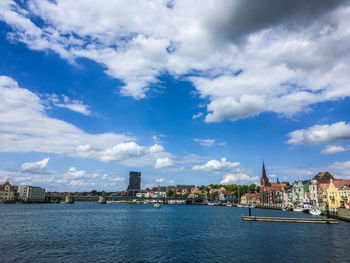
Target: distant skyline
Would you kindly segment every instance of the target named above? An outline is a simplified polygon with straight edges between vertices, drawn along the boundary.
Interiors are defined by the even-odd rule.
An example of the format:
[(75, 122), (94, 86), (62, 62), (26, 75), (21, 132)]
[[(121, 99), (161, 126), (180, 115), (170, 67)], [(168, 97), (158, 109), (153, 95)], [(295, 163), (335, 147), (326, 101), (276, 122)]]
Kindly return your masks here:
[(34, 0), (24, 1), (1, 0), (0, 8), (0, 184), (8, 179), (13, 185), (30, 184), (41, 186), (50, 191), (126, 190), (129, 171), (142, 171), (142, 188), (156, 186), (159, 179), (162, 185), (187, 184), (248, 184), (258, 182), (261, 175), (262, 162), (265, 161), (268, 178), (272, 180), (291, 181), (311, 178), (319, 172), (328, 171), (337, 178), (350, 179), (350, 50), (348, 46), (350, 39), (350, 1), (321, 0), (312, 2), (267, 0), (207, 1), (98, 1), (87, 0), (63, 1)]

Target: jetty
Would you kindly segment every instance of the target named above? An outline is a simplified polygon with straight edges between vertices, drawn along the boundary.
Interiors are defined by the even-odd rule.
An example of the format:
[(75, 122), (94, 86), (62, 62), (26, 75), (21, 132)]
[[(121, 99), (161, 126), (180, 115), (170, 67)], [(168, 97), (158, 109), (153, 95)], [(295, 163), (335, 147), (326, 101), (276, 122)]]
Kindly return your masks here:
[(278, 222), (297, 223), (310, 223), (329, 224), (338, 224), (339, 222), (338, 220), (332, 219), (312, 218), (297, 218), (277, 217), (270, 217), (252, 216), (242, 216), (243, 221), (253, 221), (272, 222)]

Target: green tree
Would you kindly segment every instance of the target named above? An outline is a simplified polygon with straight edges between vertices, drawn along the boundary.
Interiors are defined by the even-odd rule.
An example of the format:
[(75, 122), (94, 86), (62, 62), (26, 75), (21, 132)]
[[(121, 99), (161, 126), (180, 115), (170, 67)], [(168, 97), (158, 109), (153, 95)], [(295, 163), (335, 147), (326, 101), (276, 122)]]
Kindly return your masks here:
[(166, 192), (166, 196), (169, 197), (173, 197), (174, 196), (174, 192), (170, 189)]

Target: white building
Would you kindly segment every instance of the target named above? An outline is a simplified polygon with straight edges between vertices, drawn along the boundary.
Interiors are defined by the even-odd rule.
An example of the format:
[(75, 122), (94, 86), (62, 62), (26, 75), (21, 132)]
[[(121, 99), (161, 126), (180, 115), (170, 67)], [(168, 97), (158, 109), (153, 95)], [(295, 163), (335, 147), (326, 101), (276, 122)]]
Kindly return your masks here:
[(19, 195), (20, 199), (24, 200), (25, 201), (44, 201), (45, 199), (45, 189), (40, 187), (34, 186), (21, 186), (20, 189), (20, 193)]
[(315, 206), (319, 206), (318, 197), (318, 181), (316, 180), (312, 180), (309, 186), (310, 196), (310, 202)]

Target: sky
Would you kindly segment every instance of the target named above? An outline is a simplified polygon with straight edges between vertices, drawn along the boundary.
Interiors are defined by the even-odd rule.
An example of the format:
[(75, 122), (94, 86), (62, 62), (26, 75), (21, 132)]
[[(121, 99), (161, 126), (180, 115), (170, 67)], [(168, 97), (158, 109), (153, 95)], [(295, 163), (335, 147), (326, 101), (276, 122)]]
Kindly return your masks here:
[(0, 183), (7, 181), (16, 185), (35, 185), (44, 187), (49, 191), (89, 191), (93, 190), (120, 191), (127, 188), (129, 171), (142, 171), (142, 188), (155, 186), (158, 181), (163, 185), (186, 184), (250, 184), (259, 182), (263, 160), (270, 180), (291, 181), (311, 178), (319, 172), (328, 171), (337, 178), (350, 179), (350, 12), (350, 1), (321, 0), (317, 1), (239, 0), (205, 0), (201, 1), (181, 0), (128, 1), (58, 0), (33, 0), (23, 1), (1, 0), (0, 5)]

